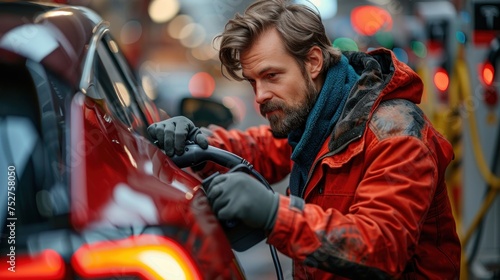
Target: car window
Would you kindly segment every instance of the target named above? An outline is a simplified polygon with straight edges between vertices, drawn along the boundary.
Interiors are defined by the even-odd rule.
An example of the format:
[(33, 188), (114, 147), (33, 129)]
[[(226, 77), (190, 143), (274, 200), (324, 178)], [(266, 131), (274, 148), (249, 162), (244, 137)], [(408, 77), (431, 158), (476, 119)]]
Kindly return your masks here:
[(105, 44), (99, 44), (97, 48), (97, 63), (94, 83), (97, 85), (97, 90), (101, 91), (105, 97), (108, 108), (110, 109), (114, 117), (130, 128), (134, 131), (142, 135), (146, 135), (146, 124), (139, 108), (133, 96), (133, 92), (130, 85), (111, 56), (112, 55), (105, 42), (102, 42)]
[(136, 100), (137, 104), (141, 110), (141, 118), (142, 116), (145, 123), (151, 124), (160, 120), (159, 115), (158, 109), (154, 103), (139, 84), (136, 79), (131, 66), (120, 51), (116, 43), (109, 34), (105, 34), (104, 39), (108, 46), (111, 51), (110, 56), (115, 60), (115, 64), (119, 66), (119, 70), (121, 70), (121, 75), (126, 78), (130, 86), (131, 90), (131, 94)]

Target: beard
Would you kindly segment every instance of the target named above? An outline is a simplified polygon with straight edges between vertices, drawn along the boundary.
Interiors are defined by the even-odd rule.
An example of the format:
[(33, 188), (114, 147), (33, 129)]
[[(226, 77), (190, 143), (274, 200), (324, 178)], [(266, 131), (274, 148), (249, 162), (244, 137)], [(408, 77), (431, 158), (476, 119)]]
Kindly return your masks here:
[(272, 114), (268, 119), (271, 129), (272, 135), (276, 138), (287, 138), (289, 133), (305, 126), (308, 116), (314, 106), (318, 96), (318, 93), (312, 81), (309, 77), (306, 77), (306, 84), (304, 90), (304, 99), (296, 105), (288, 105), (283, 101), (279, 100), (275, 101), (270, 101), (260, 105), (260, 114), (265, 117), (267, 113), (278, 110), (282, 112), (282, 117), (276, 114)]

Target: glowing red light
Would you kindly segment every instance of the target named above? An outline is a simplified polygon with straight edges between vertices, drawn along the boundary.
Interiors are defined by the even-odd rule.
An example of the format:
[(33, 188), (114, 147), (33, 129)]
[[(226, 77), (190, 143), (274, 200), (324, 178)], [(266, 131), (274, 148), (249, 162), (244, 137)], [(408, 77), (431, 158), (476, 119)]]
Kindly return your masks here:
[(354, 8), (351, 12), (351, 23), (356, 32), (367, 36), (371, 36), (381, 30), (388, 31), (392, 30), (393, 21), (391, 15), (385, 10), (379, 7), (366, 5)]
[(210, 97), (215, 89), (215, 81), (213, 77), (208, 73), (204, 72), (199, 72), (192, 76), (192, 78), (190, 79), (188, 87), (190, 92), (193, 97), (197, 97), (206, 98)]
[[(0, 279), (38, 279), (42, 280), (47, 279), (65, 279), (66, 270), (63, 258), (56, 251), (48, 249), (34, 255), (25, 255), (21, 254), (15, 256), (14, 260), (10, 257), (8, 255), (0, 258), (0, 261), (4, 264), (0, 272)], [(11, 262), (15, 262), (16, 266), (10, 266)], [(9, 267), (13, 267), (13, 270), (10, 270)]]
[(481, 70), (481, 77), (484, 84), (488, 86), (491, 86), (494, 80), (495, 70), (492, 64), (488, 62), (487, 62), (483, 64), (483, 66)]
[(449, 77), (449, 76), (446, 70), (442, 68), (439, 68), (436, 72), (434, 76), (434, 83), (437, 89), (444, 92), (445, 91), (447, 90), (450, 82)]

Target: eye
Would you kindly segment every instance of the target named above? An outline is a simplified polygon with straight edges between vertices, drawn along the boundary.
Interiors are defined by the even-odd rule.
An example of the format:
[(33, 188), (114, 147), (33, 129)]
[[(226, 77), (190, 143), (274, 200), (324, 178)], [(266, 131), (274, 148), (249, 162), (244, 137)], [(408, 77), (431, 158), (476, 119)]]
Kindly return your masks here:
[(245, 79), (251, 86), (255, 91), (256, 84), (256, 81), (252, 79)]
[(276, 78), (277, 74), (275, 73), (268, 73), (267, 75), (266, 73), (266, 78), (268, 79), (272, 79), (271, 80), (275, 78)]

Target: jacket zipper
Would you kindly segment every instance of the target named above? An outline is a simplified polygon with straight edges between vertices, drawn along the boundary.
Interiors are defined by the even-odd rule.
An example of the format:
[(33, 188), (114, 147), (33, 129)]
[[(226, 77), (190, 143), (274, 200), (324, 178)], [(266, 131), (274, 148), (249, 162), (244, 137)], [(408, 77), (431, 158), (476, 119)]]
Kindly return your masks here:
[(335, 150), (325, 154), (318, 159), (318, 160), (314, 162), (308, 174), (308, 177), (300, 194), (300, 198), (304, 198), (305, 191), (308, 184), (312, 176), (314, 170), (318, 163), (323, 159), (329, 156), (331, 156), (337, 154), (337, 153), (345, 148), (351, 143), (361, 138), (363, 134), (364, 133), (360, 133), (346, 142), (341, 146), (336, 149)]

